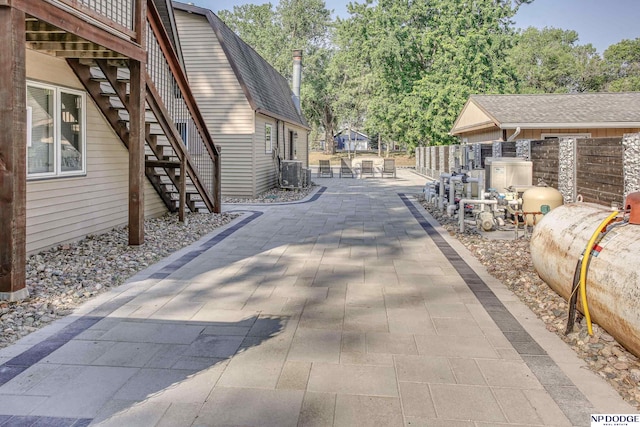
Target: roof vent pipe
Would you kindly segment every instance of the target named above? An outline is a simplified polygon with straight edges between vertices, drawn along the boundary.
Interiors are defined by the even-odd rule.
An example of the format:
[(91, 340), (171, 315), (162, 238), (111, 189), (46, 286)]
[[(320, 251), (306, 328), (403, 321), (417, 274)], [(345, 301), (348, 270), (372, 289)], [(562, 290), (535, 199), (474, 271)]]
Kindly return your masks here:
[(292, 82), (293, 100), (296, 107), (298, 113), (301, 113), (300, 102), (300, 94), (301, 76), (302, 50), (297, 49), (293, 51), (293, 77)]

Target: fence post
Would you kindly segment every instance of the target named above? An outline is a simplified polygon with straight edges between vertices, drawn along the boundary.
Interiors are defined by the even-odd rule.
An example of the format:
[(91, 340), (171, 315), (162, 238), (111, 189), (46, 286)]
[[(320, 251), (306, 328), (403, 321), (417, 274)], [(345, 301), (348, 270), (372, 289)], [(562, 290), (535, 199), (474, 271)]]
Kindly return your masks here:
[(635, 133), (633, 134), (625, 134), (623, 137), (622, 142), (624, 149), (623, 159), (624, 173), (624, 197), (633, 192), (640, 191), (640, 133)]
[(436, 175), (436, 166), (435, 168), (436, 162), (436, 150), (435, 152), (436, 147), (435, 146), (431, 146), (429, 147), (430, 161), (430, 166), (429, 164), (430, 172), (430, 176), (437, 178), (439, 177), (437, 176)]
[(460, 146), (454, 145), (450, 145), (449, 148), (449, 152), (448, 173), (452, 173), (452, 172), (457, 170), (456, 162), (457, 156), (457, 148)]
[(563, 196), (565, 204), (575, 202), (577, 197), (576, 190), (576, 161), (577, 159), (576, 138), (559, 138), (559, 159), (558, 182), (558, 189)]
[(516, 157), (523, 158), (527, 160), (531, 160), (531, 140), (526, 139), (516, 140)]
[(495, 159), (503, 157), (502, 154), (502, 142), (500, 141), (494, 141), (492, 144), (492, 157)]

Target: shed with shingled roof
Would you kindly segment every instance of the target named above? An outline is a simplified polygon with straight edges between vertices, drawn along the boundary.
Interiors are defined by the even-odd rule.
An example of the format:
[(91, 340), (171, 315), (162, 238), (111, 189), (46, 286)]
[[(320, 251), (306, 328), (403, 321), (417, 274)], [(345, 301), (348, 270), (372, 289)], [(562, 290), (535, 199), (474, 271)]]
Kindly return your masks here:
[(472, 95), (463, 108), (450, 133), (461, 138), (463, 142), (470, 143), (524, 139), (536, 140), (555, 137), (572, 136), (592, 138), (621, 136), (626, 133), (640, 132), (640, 92), (627, 92), (625, 93), (590, 93), (499, 95)]

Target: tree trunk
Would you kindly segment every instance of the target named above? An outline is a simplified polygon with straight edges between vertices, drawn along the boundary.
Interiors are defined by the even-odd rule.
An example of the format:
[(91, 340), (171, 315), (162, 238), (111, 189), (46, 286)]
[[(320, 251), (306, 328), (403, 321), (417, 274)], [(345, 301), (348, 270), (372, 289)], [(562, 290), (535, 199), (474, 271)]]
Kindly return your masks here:
[(325, 154), (335, 154), (336, 152), (335, 144), (333, 138), (333, 116), (328, 106), (325, 105), (323, 115), (322, 122), (323, 120), (323, 126), (325, 130)]
[(381, 136), (382, 135), (378, 134), (378, 157), (382, 157), (382, 145)]

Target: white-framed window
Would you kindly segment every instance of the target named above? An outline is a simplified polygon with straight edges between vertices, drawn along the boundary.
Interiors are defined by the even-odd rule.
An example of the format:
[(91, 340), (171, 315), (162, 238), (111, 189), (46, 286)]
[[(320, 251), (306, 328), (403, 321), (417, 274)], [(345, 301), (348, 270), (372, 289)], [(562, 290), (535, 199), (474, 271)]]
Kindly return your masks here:
[(57, 86), (28, 81), (27, 86), (27, 178), (49, 178), (82, 175), (86, 174), (86, 96), (84, 92)]
[(566, 138), (591, 138), (591, 133), (542, 133), (541, 135), (541, 139), (545, 139)]
[(272, 125), (270, 124), (265, 124), (265, 153), (272, 153), (273, 147), (273, 141), (272, 136), (273, 134), (272, 129)]
[(181, 136), (183, 142), (186, 148), (189, 149), (189, 127), (187, 122), (185, 121), (180, 121), (176, 123), (176, 127), (180, 136)]

